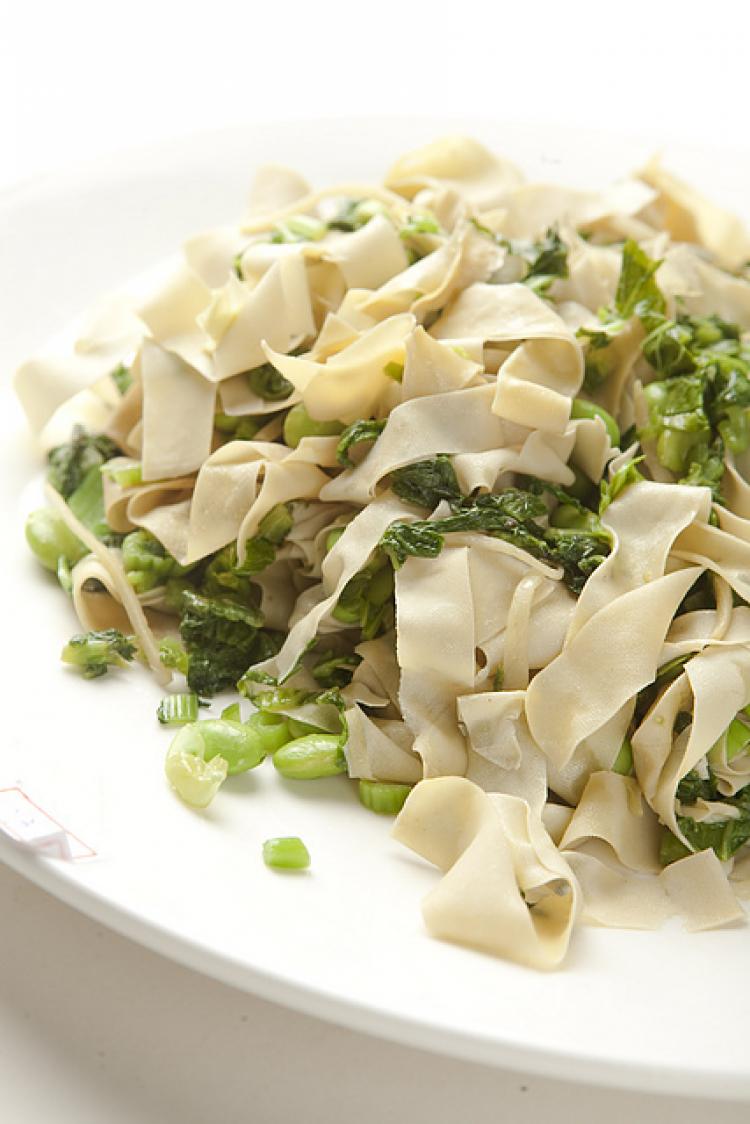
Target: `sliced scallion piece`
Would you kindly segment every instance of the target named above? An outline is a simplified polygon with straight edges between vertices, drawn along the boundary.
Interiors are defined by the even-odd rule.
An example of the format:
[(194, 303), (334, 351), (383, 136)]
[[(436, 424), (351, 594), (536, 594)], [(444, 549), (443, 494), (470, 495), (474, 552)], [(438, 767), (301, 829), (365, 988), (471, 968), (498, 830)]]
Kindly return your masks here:
[(193, 722), (198, 718), (199, 706), (199, 697), (193, 692), (168, 695), (162, 698), (157, 708), (157, 717), (160, 724), (176, 726)]
[(413, 786), (406, 784), (381, 782), (367, 780), (359, 780), (359, 798), (363, 806), (376, 813), (386, 815), (395, 815), (400, 812)]

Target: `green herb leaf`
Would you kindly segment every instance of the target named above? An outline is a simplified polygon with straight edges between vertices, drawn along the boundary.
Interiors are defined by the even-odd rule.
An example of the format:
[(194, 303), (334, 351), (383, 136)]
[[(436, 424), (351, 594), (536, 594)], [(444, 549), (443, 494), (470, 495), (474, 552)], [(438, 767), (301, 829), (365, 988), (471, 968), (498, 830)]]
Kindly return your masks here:
[(396, 470), (391, 475), (391, 488), (398, 497), (406, 502), (432, 510), (443, 500), (456, 501), (461, 498), (461, 492), (451, 459), (447, 454), (439, 454), (434, 458), (416, 462)]
[(252, 391), (261, 398), (268, 401), (282, 401), (290, 397), (295, 387), (268, 362), (247, 372), (246, 377)]
[(350, 450), (359, 443), (375, 442), (385, 427), (387, 419), (361, 419), (352, 423), (344, 429), (336, 449), (336, 458), (339, 464), (345, 467), (353, 467), (354, 463), (350, 456)]
[(70, 442), (52, 449), (48, 455), (48, 472), (47, 477), (52, 486), (67, 499), (79, 488), (92, 468), (100, 468), (103, 463), (122, 453), (116, 444), (105, 436), (88, 434), (82, 427), (75, 425)]

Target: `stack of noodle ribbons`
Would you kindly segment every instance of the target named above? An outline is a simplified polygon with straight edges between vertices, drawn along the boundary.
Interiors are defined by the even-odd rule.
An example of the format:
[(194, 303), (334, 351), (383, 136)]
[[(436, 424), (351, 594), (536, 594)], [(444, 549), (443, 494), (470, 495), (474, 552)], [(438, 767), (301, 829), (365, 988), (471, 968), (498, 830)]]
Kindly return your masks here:
[[(582, 477), (594, 486), (613, 477), (641, 449), (612, 447), (611, 432), (597, 414), (571, 419), (571, 403), (580, 396), (607, 409), (623, 431), (642, 424), (643, 388), (657, 377), (640, 352), (644, 334), (635, 311), (619, 325), (608, 377), (584, 389), (587, 347), (615, 302), (627, 239), (660, 263), (656, 276), (667, 315), (718, 316), (750, 330), (750, 285), (740, 272), (750, 247), (743, 227), (654, 164), (605, 190), (585, 191), (525, 182), (516, 168), (467, 138), (449, 138), (400, 158), (380, 186), (347, 183), (314, 193), (298, 175), (276, 166), (259, 172), (245, 222), (196, 236), (147, 293), (110, 300), (96, 311), (68, 354), (33, 358), (16, 375), (16, 389), (44, 449), (66, 440), (74, 422), (112, 437), (124, 452), (122, 466), (140, 466), (140, 482), (125, 487), (105, 476), (105, 514), (115, 532), (146, 528), (183, 565), (235, 543), (239, 560), (263, 519), (277, 504), (290, 503), (295, 525), (270, 566), (256, 577), (265, 622), (287, 637), (262, 670), (287, 686), (310, 686), (304, 655), (317, 637), (361, 657), (346, 687), (349, 776), (415, 785), (396, 823), (395, 837), (439, 868), (443, 875), (422, 906), (431, 933), (541, 968), (560, 963), (576, 923), (649, 928), (678, 913), (690, 929), (710, 928), (742, 918), (743, 848), (728, 862), (703, 849), (661, 868), (658, 844), (666, 825), (683, 843), (676, 792), (681, 777), (706, 767), (706, 757), (750, 698), (750, 494), (741, 457), (726, 456), (722, 505), (713, 504), (709, 487), (678, 483), (644, 440), (640, 479), (623, 489), (600, 517), (612, 547), (576, 596), (560, 569), (503, 538), (472, 531), (448, 535), (438, 557), (411, 556), (396, 570), (393, 626), (367, 640), (332, 615), (346, 584), (366, 566), (391, 524), (431, 518), (388, 486), (395, 470), (447, 455), (464, 496), (496, 492), (530, 476), (566, 488)], [(49, 498), (90, 552), (73, 570), (73, 600), (84, 628), (118, 627), (134, 634), (157, 679), (167, 681), (154, 635), (173, 625), (152, 593), (135, 595), (118, 554), (81, 525), (57, 492)], [(382, 433), (345, 468), (337, 461), (338, 436), (304, 436), (293, 449), (282, 440), (284, 413), (300, 402), (318, 423), (384, 419)], [(720, 801), (698, 801), (689, 814), (708, 821), (737, 813), (722, 803), (750, 780), (750, 757), (725, 757), (715, 765)], [(538, 243), (554, 229), (566, 266), (539, 288), (527, 283), (517, 245)], [(257, 395), (246, 373), (267, 363), (291, 385), (284, 402)], [(641, 714), (636, 704), (665, 664), (682, 656), (680, 669)], [(236, 440), (215, 428), (216, 414), (255, 421), (253, 439)], [(712, 607), (679, 612), (687, 594), (707, 574), (714, 587)], [(365, 199), (369, 220), (338, 230), (330, 217)], [(301, 216), (313, 222), (316, 237), (277, 237)], [(121, 362), (130, 368), (131, 387), (120, 397), (109, 374)], [(626, 734), (632, 743), (633, 769), (612, 769)], [(323, 546), (332, 526), (345, 529), (331, 549)]]

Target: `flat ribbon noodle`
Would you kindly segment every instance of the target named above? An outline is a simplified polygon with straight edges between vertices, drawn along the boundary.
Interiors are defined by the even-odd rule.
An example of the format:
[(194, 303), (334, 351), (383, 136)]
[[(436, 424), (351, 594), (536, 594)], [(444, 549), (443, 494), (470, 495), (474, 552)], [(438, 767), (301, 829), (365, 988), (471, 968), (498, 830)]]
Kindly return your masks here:
[(421, 782), (409, 796), (392, 832), (396, 839), (443, 870), (444, 877), (422, 902), (423, 917), (431, 934), (538, 968), (550, 969), (558, 965), (566, 953), (578, 909), (579, 893), (575, 876), (550, 839), (538, 816), (533, 816), (525, 802), (513, 796), (489, 795), (463, 778), (438, 778)]
[(526, 286), (521, 284), (491, 285), (476, 283), (463, 290), (430, 330), (436, 339), (448, 339), (459, 345), (477, 343), (523, 341), (502, 365), (498, 373), (493, 411), (507, 420), (552, 432), (563, 432), (570, 416), (570, 401), (580, 387), (583, 376), (583, 359), (580, 345), (563, 320)]
[[(560, 768), (569, 761), (580, 742), (597, 731), (643, 688), (655, 679), (658, 658), (669, 626), (681, 601), (701, 572), (697, 567), (667, 575), (621, 596), (597, 613), (577, 632), (558, 657), (535, 676), (527, 692), (527, 715), (532, 735), (553, 763)], [(639, 636), (638, 650), (620, 642), (621, 636)]]
[(414, 749), (423, 759), (426, 777), (464, 773), (466, 766), (466, 746), (456, 723), (456, 697), (473, 689), (475, 676), (475, 647), (473, 602), (469, 570), (469, 552), (467, 548), (447, 546), (437, 559), (410, 557), (396, 573), (397, 657), (401, 671), (400, 700), (402, 716), (415, 736)]

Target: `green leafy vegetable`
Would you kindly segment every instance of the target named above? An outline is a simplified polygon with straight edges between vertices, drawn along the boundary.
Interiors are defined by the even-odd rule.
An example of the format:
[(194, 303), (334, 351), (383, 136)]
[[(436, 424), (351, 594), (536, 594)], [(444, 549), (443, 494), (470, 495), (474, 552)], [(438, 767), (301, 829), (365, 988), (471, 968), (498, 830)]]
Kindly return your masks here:
[[(585, 529), (544, 527), (537, 521), (547, 515), (547, 506), (538, 494), (509, 487), (501, 492), (462, 499), (451, 504), (453, 514), (442, 519), (392, 524), (381, 538), (380, 547), (388, 556), (395, 568), (399, 568), (409, 555), (436, 557), (442, 549), (445, 533), (477, 531), (503, 539), (550, 564), (563, 567), (566, 584), (575, 592), (580, 592), (588, 577), (610, 552), (611, 540), (608, 532), (593, 519)], [(567, 497), (571, 507), (586, 511), (571, 497)]]
[(393, 599), (394, 583), (393, 572), (386, 557), (377, 551), (374, 558), (347, 583), (342, 591), (332, 614), (334, 618), (342, 623), (357, 626), (361, 629), (363, 639), (371, 639), (391, 625), (393, 618)]
[(645, 479), (636, 466), (643, 461), (644, 457), (638, 457), (624, 465), (614, 473), (610, 480), (602, 480), (600, 486), (599, 514), (602, 515), (610, 505), (625, 488)]
[(114, 382), (120, 394), (124, 396), (132, 384), (132, 376), (129, 368), (122, 364), (120, 364), (111, 372), (110, 376)]
[(291, 504), (283, 503), (274, 506), (259, 523), (258, 532), (245, 543), (245, 558), (241, 564), (238, 559), (236, 544), (231, 543), (216, 553), (206, 567), (200, 591), (210, 597), (231, 595), (239, 597), (244, 601), (253, 601), (256, 589), (251, 580), (252, 576), (263, 571), (275, 561), (277, 548), (284, 540), (293, 526)]
[(107, 522), (105, 515), (102, 477), (99, 467), (93, 466), (88, 471), (77, 488), (68, 498), (68, 506), (81, 523), (106, 545), (120, 545), (124, 535), (114, 532)]
[[(750, 839), (750, 784), (732, 796), (725, 796), (719, 792), (714, 775), (710, 768), (704, 777), (696, 770), (692, 770), (681, 779), (677, 787), (676, 797), (683, 808), (695, 803), (700, 799), (707, 801), (719, 801), (735, 810), (736, 817), (707, 821), (698, 821), (685, 814), (677, 814), (677, 824), (694, 852), (712, 848), (723, 862), (728, 859)], [(662, 840), (662, 860), (674, 861), (688, 853), (678, 839), (672, 836), (672, 840)], [(738, 718), (728, 728), (741, 727), (743, 732), (740, 740), (735, 728), (731, 736), (739, 744), (734, 747), (739, 752), (747, 748), (750, 731)]]
[(615, 297), (615, 308), (620, 317), (627, 319), (636, 314), (642, 320), (646, 320), (653, 314), (664, 313), (665, 301), (656, 281), (655, 275), (663, 261), (649, 258), (635, 240), (629, 239), (623, 248), (621, 269)]
[(727, 819), (716, 822), (698, 821), (686, 816), (677, 816), (677, 824), (694, 851), (713, 849), (720, 860), (725, 861), (733, 856), (750, 838), (750, 813), (737, 819)]
[(61, 656), (62, 661), (77, 669), (85, 678), (92, 679), (105, 675), (110, 667), (124, 667), (133, 660), (137, 652), (135, 644), (115, 628), (74, 635), (63, 649)]
[(347, 654), (338, 654), (331, 652), (322, 653), (320, 660), (311, 666), (310, 670), (314, 679), (324, 687), (344, 687), (351, 681), (353, 673), (361, 661), (361, 657), (355, 653)]
[(290, 397), (295, 387), (268, 362), (247, 372), (247, 379), (252, 391), (261, 398), (268, 401), (282, 401)]
[(260, 631), (263, 621), (263, 615), (256, 609), (229, 598), (205, 597), (186, 589), (182, 595), (183, 613), (180, 624), (180, 632), (188, 657), (187, 681), (191, 689), (202, 696), (212, 696), (220, 690), (235, 685), (248, 667), (261, 659)]
[(621, 266), (614, 307), (599, 310), (600, 325), (596, 328), (580, 328), (577, 335), (587, 341), (584, 386), (589, 391), (593, 391), (607, 379), (614, 369), (617, 359), (612, 345), (634, 315), (638, 316), (648, 333), (663, 319), (665, 300), (654, 277), (662, 261), (651, 259), (632, 238), (623, 245)]
[(451, 459), (447, 454), (439, 454), (433, 458), (416, 462), (396, 470), (391, 475), (391, 488), (398, 497), (406, 502), (432, 510), (443, 500), (456, 501), (461, 498), (461, 492)]
[(166, 583), (168, 579), (181, 576), (189, 572), (194, 566), (182, 566), (151, 533), (145, 530), (137, 530), (127, 535), (122, 542), (122, 561), (129, 583), (137, 593), (144, 593)]
[(511, 254), (522, 259), (526, 264), (526, 272), (522, 282), (540, 295), (544, 295), (555, 279), (568, 277), (568, 248), (554, 228), (549, 228), (543, 238), (539, 241), (501, 240)]
[(350, 450), (358, 444), (376, 441), (386, 425), (386, 419), (381, 420), (373, 419), (361, 419), (352, 423), (343, 430), (336, 451), (336, 458), (339, 464), (345, 467), (353, 467), (354, 463), (351, 459)]
[(104, 436), (88, 434), (81, 426), (75, 426), (70, 442), (52, 449), (48, 455), (48, 482), (68, 500), (79, 488), (92, 468), (99, 469), (105, 462), (122, 453), (112, 440)]
[(176, 670), (187, 676), (188, 668), (188, 658), (187, 653), (179, 641), (173, 638), (166, 637), (161, 640), (159, 646), (159, 655), (161, 663), (168, 668)]

